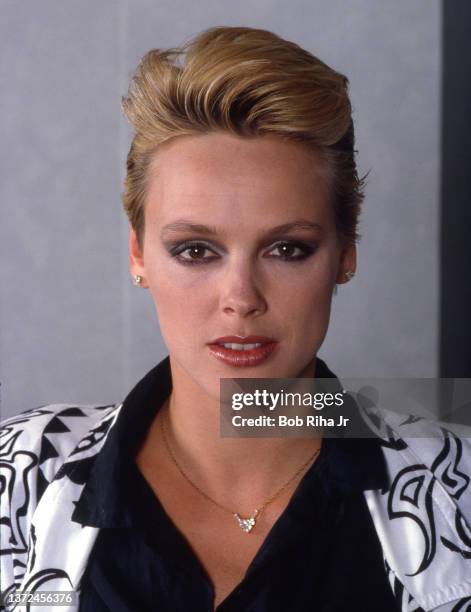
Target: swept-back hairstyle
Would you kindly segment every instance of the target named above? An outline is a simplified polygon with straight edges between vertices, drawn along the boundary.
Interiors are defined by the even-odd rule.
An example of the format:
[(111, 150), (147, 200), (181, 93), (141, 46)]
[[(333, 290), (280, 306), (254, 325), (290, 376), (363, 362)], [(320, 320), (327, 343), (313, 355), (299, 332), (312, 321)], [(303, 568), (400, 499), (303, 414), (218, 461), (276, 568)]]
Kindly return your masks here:
[(123, 110), (135, 131), (127, 159), (127, 173), (124, 187), (123, 204), (131, 224), (141, 241), (144, 230), (144, 206), (150, 164), (159, 145), (174, 137), (222, 131), (245, 137), (273, 135), (304, 143), (318, 151), (325, 161), (329, 172), (338, 235), (350, 242), (358, 240), (357, 226), (360, 207), (363, 197), (363, 180), (359, 179), (355, 163), (354, 134), (347, 78), (299, 46), (268, 31), (242, 27), (215, 27), (203, 32), (183, 47), (166, 50), (154, 49), (144, 55), (131, 81), (127, 95), (123, 99)]

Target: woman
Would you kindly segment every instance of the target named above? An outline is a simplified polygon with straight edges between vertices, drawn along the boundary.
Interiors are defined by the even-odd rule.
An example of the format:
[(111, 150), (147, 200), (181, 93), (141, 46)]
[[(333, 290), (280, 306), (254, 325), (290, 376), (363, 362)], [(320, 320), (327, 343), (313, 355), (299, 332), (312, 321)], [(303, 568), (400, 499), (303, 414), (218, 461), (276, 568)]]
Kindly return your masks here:
[(469, 442), (430, 424), (428, 444), (413, 438), (415, 422), (406, 423), (376, 414), (377, 438), (351, 441), (314, 438), (221, 438), (219, 434), (219, 378), (330, 378), (334, 376), (317, 355), (327, 331), (332, 295), (337, 285), (349, 281), (355, 274), (357, 223), (363, 188), (355, 166), (353, 128), (346, 78), (294, 44), (265, 31), (246, 28), (216, 28), (203, 33), (182, 50), (150, 51), (142, 60), (124, 102), (124, 110), (136, 132), (128, 156), (124, 203), (130, 222), (130, 267), (135, 284), (152, 293), (169, 356), (134, 387), (122, 405), (99, 407), (48, 406), (10, 419), (3, 428), (2, 589), (6, 598), (26, 592), (65, 591), (78, 595), (71, 606), (82, 611), (123, 610), (221, 611), (464, 610), (471, 600)]

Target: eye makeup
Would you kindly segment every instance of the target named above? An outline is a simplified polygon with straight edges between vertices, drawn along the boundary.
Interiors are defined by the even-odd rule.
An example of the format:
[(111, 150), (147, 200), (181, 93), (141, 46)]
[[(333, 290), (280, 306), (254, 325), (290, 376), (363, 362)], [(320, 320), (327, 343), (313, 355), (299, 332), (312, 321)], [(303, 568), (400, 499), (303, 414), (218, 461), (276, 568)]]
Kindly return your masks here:
[[(195, 239), (166, 245), (166, 248), (170, 256), (183, 265), (207, 265), (221, 258), (221, 254), (216, 246), (209, 242)], [(289, 263), (296, 263), (304, 261), (314, 254), (318, 247), (317, 241), (306, 241), (290, 239), (283, 239), (270, 244), (263, 252), (263, 257)]]

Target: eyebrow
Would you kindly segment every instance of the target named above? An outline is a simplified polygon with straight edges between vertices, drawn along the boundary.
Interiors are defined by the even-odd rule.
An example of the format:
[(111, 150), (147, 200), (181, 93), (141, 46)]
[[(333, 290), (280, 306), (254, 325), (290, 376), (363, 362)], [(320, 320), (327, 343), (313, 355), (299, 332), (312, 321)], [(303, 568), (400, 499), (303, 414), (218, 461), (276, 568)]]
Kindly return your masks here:
[[(217, 228), (201, 224), (194, 223), (186, 220), (178, 220), (178, 221), (165, 225), (162, 229), (161, 234), (162, 238), (165, 234), (188, 231), (204, 235), (217, 235), (223, 233), (218, 231)], [(270, 235), (286, 233), (286, 232), (294, 230), (323, 230), (322, 226), (316, 223), (301, 219), (290, 223), (279, 225), (269, 229), (268, 234)]]

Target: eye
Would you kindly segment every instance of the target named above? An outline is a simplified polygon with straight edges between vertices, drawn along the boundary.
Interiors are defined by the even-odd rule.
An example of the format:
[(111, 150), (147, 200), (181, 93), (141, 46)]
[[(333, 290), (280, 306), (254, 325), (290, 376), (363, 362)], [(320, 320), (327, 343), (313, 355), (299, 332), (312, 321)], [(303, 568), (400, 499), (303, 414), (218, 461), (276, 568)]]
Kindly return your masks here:
[[(288, 261), (297, 261), (305, 259), (314, 253), (316, 246), (296, 241), (284, 241), (276, 244), (270, 249), (268, 257), (272, 257)], [(275, 253), (277, 254), (270, 254)]]
[[(199, 241), (188, 242), (188, 241), (174, 245), (169, 251), (170, 255), (180, 263), (192, 265), (199, 265), (208, 264), (220, 258), (220, 256), (215, 250), (213, 246), (207, 243)], [(312, 255), (317, 248), (317, 244), (312, 244), (291, 240), (285, 240), (274, 244), (267, 252), (266, 257), (288, 262), (295, 262), (303, 260)]]
[(170, 251), (170, 254), (180, 262), (187, 264), (204, 264), (219, 257), (209, 246), (204, 243), (198, 242), (191, 243), (184, 243), (179, 245)]

